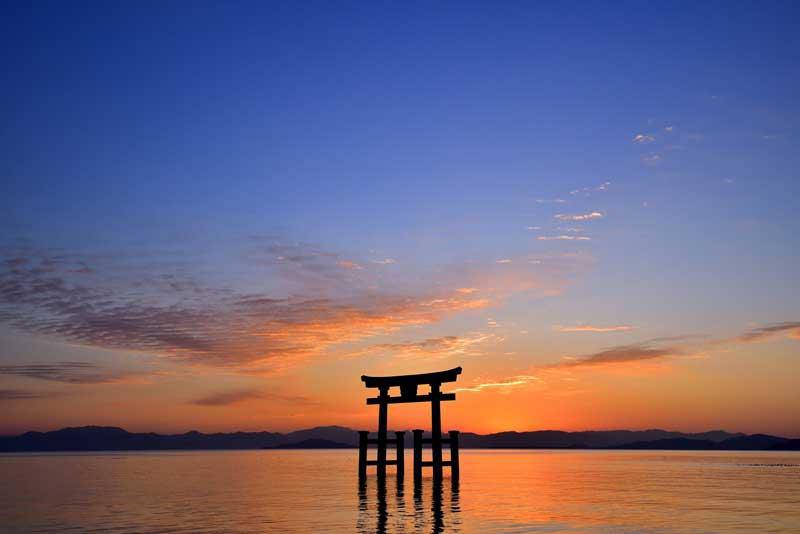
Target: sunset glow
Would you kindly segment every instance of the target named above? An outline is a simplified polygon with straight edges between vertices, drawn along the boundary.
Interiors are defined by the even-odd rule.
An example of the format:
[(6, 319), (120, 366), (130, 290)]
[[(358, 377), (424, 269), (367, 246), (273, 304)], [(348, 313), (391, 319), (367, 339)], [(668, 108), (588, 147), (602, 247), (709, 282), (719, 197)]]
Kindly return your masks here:
[[(598, 5), (578, 20), (566, 10), (543, 15), (535, 10), (396, 5), (389, 14), (366, 3), (314, 11), (263, 6), (261, 16), (221, 14), (215, 4), (167, 8), (169, 24), (152, 24), (145, 12), (110, 3), (85, 9), (55, 4), (46, 18), (34, 7), (19, 6), (3, 25), (3, 48), (14, 52), (6, 64), (0, 226), (0, 435), (89, 424), (159, 432), (262, 430), (284, 431), (326, 425), (373, 429), (376, 417), (359, 376), (427, 372), (463, 366), (458, 383), (445, 386), (459, 397), (444, 411), (444, 427), (470, 432), (662, 428), (686, 431), (724, 430), (800, 437), (800, 255), (797, 34), (781, 23), (778, 9), (727, 17), (675, 10), (667, 18), (631, 9), (626, 27), (646, 29), (636, 47), (608, 32), (619, 19)], [(426, 405), (392, 411), (391, 428), (409, 429), (427, 421)], [(223, 35), (206, 30), (219, 24), (232, 30)]]

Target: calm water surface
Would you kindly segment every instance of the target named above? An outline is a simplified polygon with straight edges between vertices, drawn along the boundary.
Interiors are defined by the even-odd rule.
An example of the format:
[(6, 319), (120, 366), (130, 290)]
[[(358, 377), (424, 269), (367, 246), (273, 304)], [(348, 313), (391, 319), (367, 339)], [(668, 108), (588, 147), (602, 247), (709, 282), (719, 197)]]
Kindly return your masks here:
[(611, 533), (800, 532), (800, 453), (726, 452), (576, 451), (462, 450), (462, 477), (457, 489), (447, 480), (437, 490), (427, 478), (421, 494), (415, 493), (409, 471), (403, 486), (392, 476), (382, 488), (372, 475), (363, 491), (357, 484), (357, 451), (291, 451), (226, 451), (30, 454), (0, 454), (0, 532), (72, 532), (169, 533), (265, 532), (288, 533), (353, 532), (458, 532), (462, 533), (593, 532)]

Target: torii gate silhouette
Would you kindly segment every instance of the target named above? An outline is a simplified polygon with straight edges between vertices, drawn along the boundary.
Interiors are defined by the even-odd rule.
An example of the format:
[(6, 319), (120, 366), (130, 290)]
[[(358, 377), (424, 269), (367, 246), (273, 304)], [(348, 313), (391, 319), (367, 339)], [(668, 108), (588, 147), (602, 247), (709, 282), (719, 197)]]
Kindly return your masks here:
[[(385, 478), (387, 465), (396, 465), (398, 481), (404, 476), (404, 432), (396, 432), (396, 438), (391, 439), (387, 438), (388, 413), (388, 404), (418, 402), (431, 402), (431, 439), (423, 439), (423, 430), (414, 429), (414, 484), (422, 483), (422, 467), (432, 467), (434, 480), (441, 481), (443, 466), (449, 466), (451, 470), (451, 480), (456, 481), (459, 476), (459, 463), (458, 452), (459, 430), (450, 430), (448, 438), (441, 438), (441, 413), (440, 402), (455, 400), (455, 393), (441, 393), (441, 383), (455, 382), (462, 371), (461, 366), (445, 371), (421, 374), (375, 377), (362, 375), (361, 379), (367, 388), (376, 388), (380, 391), (377, 397), (367, 399), (367, 405), (379, 405), (378, 428), (378, 439), (369, 439), (369, 431), (359, 431), (359, 480), (366, 480), (367, 465), (376, 465), (379, 479)], [(397, 456), (395, 460), (386, 460), (387, 443), (396, 443)], [(422, 448), (424, 443), (430, 443), (432, 451), (432, 461), (422, 461)], [(367, 460), (368, 444), (377, 444), (377, 460)], [(442, 461), (442, 443), (450, 443), (450, 461)], [(417, 387), (422, 384), (430, 385), (430, 394), (417, 394)], [(393, 387), (400, 387), (400, 396), (389, 396), (389, 390)]]

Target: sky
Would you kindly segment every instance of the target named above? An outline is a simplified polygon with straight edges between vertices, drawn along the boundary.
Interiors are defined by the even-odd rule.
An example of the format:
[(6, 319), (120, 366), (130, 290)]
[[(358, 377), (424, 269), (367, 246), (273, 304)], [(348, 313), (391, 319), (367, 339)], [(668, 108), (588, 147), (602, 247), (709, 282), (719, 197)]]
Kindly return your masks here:
[[(443, 405), (444, 427), (466, 431), (619, 429), (726, 430), (800, 437), (800, 223), (797, 216), (800, 191), (800, 33), (796, 32), (800, 8), (793, 2), (582, 3), (542, 2), (37, 2), (3, 3), (0, 27), (4, 80), (0, 89), (0, 434), (94, 424), (161, 432), (298, 429), (333, 424), (372, 430), (378, 418), (359, 376), (427, 372), (463, 366), (454, 401)], [(390, 428), (428, 428), (426, 405), (399, 405), (390, 410)]]

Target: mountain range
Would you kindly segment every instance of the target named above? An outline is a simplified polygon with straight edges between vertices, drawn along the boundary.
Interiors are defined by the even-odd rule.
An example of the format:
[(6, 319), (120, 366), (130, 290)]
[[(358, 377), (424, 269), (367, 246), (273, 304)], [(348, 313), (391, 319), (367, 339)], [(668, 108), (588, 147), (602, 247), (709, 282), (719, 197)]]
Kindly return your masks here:
[[(16, 436), (0, 436), (0, 452), (135, 450), (185, 450), (290, 448), (336, 448), (357, 447), (358, 436), (355, 430), (339, 426), (325, 426), (285, 433), (265, 432), (204, 433), (192, 431), (181, 434), (133, 433), (117, 427), (85, 426), (46, 432), (29, 432)], [(800, 450), (800, 440), (762, 434), (748, 435), (717, 430), (700, 433), (686, 433), (655, 429), (639, 431), (623, 430), (570, 432), (549, 430), (522, 432), (510, 431), (483, 435), (467, 432), (461, 433), (460, 448), (543, 448), (566, 449), (666, 449), (689, 450)], [(410, 431), (406, 437), (406, 446), (411, 447)]]

